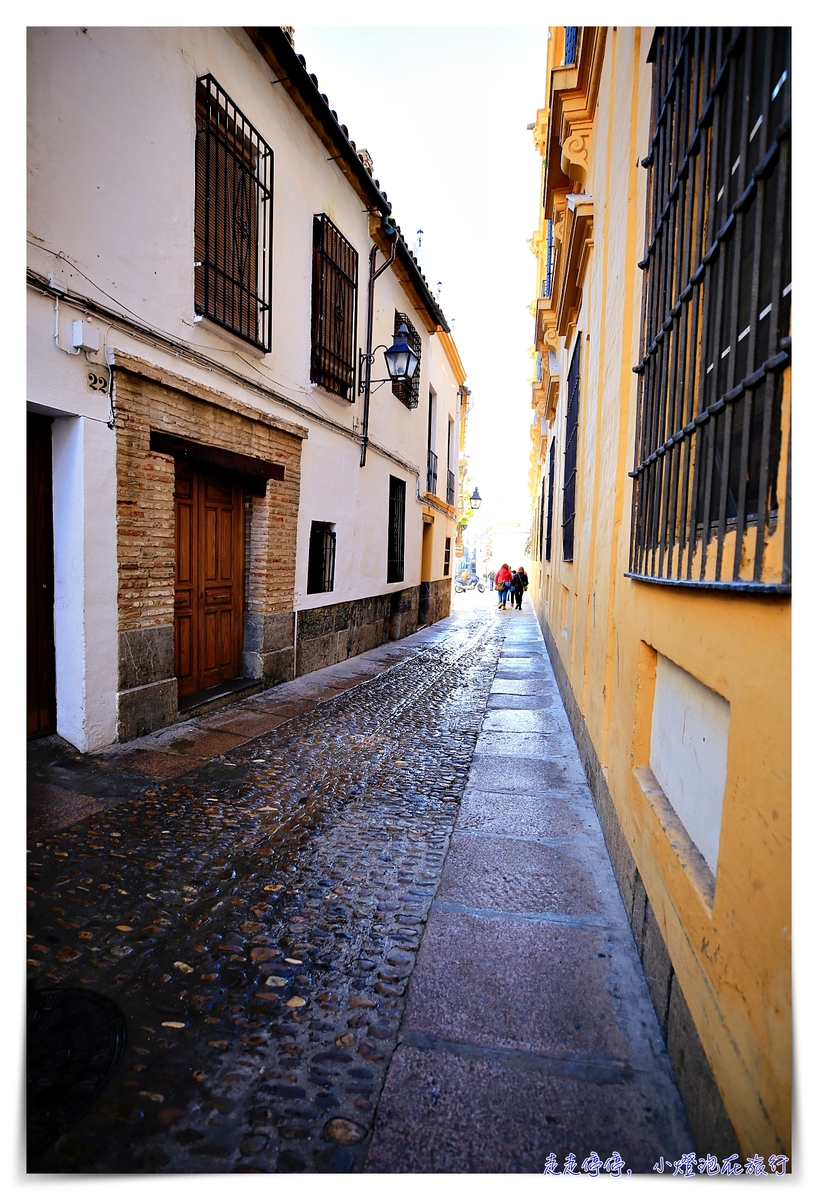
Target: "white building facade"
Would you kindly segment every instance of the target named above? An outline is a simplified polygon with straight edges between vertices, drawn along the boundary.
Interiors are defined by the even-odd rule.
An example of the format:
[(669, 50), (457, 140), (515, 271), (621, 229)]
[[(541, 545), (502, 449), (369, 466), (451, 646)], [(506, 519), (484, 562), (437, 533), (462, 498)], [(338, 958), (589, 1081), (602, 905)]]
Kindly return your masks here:
[[(133, 738), (211, 705), (331, 664), (448, 614), (455, 531), (459, 430), (466, 378), (444, 317), (392, 219), (387, 197), (282, 29), (84, 29), (67, 27), (29, 30), (28, 401), (29, 419), (29, 733), (57, 732), (84, 752)], [(390, 344), (402, 324), (420, 363), (409, 383), (387, 383), (383, 354), (374, 352), (367, 405), (361, 351)]]

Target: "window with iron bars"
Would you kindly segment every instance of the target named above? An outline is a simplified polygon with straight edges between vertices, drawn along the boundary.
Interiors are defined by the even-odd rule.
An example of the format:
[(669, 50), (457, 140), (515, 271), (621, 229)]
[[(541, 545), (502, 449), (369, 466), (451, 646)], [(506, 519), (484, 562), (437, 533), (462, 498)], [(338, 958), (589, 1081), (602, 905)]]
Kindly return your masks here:
[(307, 587), (308, 594), (334, 591), (334, 575), (336, 551), (336, 534), (332, 524), (313, 521), (311, 525), (309, 548)]
[(358, 253), (325, 213), (313, 217), (313, 261), (311, 354), (310, 377), (312, 382), (347, 400), (354, 401), (355, 366), (354, 362), (357, 316)]
[(545, 298), (551, 298), (553, 287), (553, 279), (555, 260), (553, 234), (553, 222), (550, 218), (547, 222), (546, 268), (546, 275), (542, 282), (542, 296)]
[(552, 436), (549, 453), (548, 494), (547, 511), (545, 535), (545, 560), (550, 562), (551, 558), (552, 548), (553, 508), (554, 503), (555, 473), (555, 440)]
[(271, 349), (273, 151), (242, 114), (210, 74), (197, 79), (196, 91), (194, 308), (196, 312), (267, 352)]
[(422, 343), (420, 336), (407, 315), (396, 311), (394, 319), (394, 333), (397, 334), (401, 324), (405, 323), (408, 332), (407, 341), (410, 347), (417, 356), (418, 360), (414, 375), (406, 382), (392, 382), (392, 392), (408, 408), (413, 409), (418, 406), (419, 400)]
[(406, 483), (396, 477), (389, 476), (389, 510), (388, 545), (387, 582), (398, 582), (404, 579), (405, 506), (406, 500)]
[(648, 56), (653, 65), (651, 144), (643, 164), (648, 171), (642, 326), (639, 375), (629, 576), (661, 583), (754, 592), (790, 590), (789, 513), (789, 449), (781, 446), (785, 371), (790, 362), (790, 29), (781, 28), (659, 28)]
[(579, 27), (564, 27), (565, 31), (565, 50), (564, 54), (563, 65), (576, 64)]
[(564, 459), (563, 514), (562, 528), (563, 534), (563, 561), (573, 561), (575, 526), (578, 440), (580, 347), (582, 335), (577, 333), (569, 371), (567, 388), (566, 439)]
[(444, 577), (450, 575), (451, 547), (451, 537), (445, 537), (443, 573)]
[(543, 555), (544, 522), (545, 510), (545, 479), (544, 476), (541, 480), (540, 494), (538, 498), (536, 510), (535, 521), (534, 556), (537, 561), (542, 561)]

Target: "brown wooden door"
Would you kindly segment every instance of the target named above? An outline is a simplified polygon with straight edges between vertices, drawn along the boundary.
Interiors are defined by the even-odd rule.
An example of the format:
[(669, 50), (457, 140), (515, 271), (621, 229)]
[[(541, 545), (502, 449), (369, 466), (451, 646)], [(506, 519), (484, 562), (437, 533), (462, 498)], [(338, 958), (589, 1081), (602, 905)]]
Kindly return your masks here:
[(27, 730), (29, 736), (40, 736), (55, 732), (56, 723), (54, 624), (53, 530), (51, 418), (35, 414), (27, 414)]
[(199, 470), (179, 461), (176, 468), (175, 508), (176, 513), (175, 650), (175, 662), (180, 696), (208, 688), (241, 675), (244, 574), (244, 506), (242, 489), (227, 476), (215, 471)]

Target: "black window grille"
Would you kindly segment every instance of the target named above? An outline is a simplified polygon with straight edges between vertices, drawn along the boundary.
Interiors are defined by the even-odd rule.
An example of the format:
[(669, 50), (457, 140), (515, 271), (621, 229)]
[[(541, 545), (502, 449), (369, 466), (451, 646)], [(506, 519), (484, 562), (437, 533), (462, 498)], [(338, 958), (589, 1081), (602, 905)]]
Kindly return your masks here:
[(392, 393), (402, 401), (408, 408), (413, 409), (418, 406), (419, 400), (422, 343), (420, 336), (407, 315), (396, 311), (394, 321), (394, 332), (397, 333), (401, 324), (406, 324), (408, 333), (407, 340), (409, 345), (417, 356), (418, 360), (414, 375), (406, 382), (392, 382)]
[(271, 347), (272, 244), (272, 219), (273, 151), (210, 74), (197, 79), (196, 97), (194, 310), (267, 352)]
[(549, 453), (548, 497), (545, 542), (545, 560), (551, 562), (552, 546), (553, 512), (555, 485), (555, 439), (552, 437)]
[(438, 457), (430, 448), (427, 452), (427, 472), (426, 489), (429, 494), (436, 495), (438, 470)]
[(355, 365), (354, 361), (357, 324), (358, 253), (324, 213), (313, 217), (313, 249), (311, 381), (347, 400), (354, 400)]
[(789, 592), (789, 449), (782, 455), (783, 371), (790, 363), (790, 32), (789, 28), (658, 28), (648, 57), (653, 65), (653, 103), (650, 150), (643, 162), (648, 172), (642, 327), (639, 378), (629, 576), (666, 583), (755, 591)]
[(389, 484), (389, 512), (387, 582), (401, 582), (404, 578), (405, 509), (406, 497), (406, 483), (402, 480), (390, 475)]
[(545, 512), (545, 478), (543, 477), (541, 481), (541, 487), (536, 510), (536, 525), (535, 556), (538, 561), (542, 561), (543, 555), (544, 524)]
[(456, 478), (454, 473), (450, 469), (447, 472), (446, 499), (446, 503), (451, 506), (455, 506), (456, 484)]
[(573, 561), (576, 505), (579, 398), (579, 373), (581, 334), (577, 333), (569, 371), (567, 389), (566, 438), (564, 457), (563, 515), (562, 525), (563, 539), (563, 561)]
[(331, 524), (313, 521), (311, 524), (307, 581), (307, 593), (333, 592), (336, 549), (336, 532)]
[(542, 294), (545, 299), (551, 297), (553, 288), (553, 276), (555, 260), (553, 236), (553, 221), (549, 219), (547, 223), (546, 266), (546, 274), (542, 284)]
[(565, 31), (565, 49), (563, 65), (570, 65), (576, 63), (578, 37), (579, 27), (564, 27)]
[(444, 577), (450, 575), (451, 547), (451, 537), (445, 537), (444, 554), (444, 558), (443, 573)]

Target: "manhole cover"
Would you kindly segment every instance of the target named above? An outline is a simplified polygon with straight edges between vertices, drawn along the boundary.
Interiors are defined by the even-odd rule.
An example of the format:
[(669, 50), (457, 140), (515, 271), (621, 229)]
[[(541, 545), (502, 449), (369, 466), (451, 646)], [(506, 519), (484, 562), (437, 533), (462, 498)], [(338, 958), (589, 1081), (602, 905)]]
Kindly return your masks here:
[(124, 1052), (127, 1034), (124, 1016), (114, 1002), (99, 994), (82, 989), (64, 988), (31, 989), (28, 994), (27, 1017), (27, 1141), (29, 1153), (36, 1156), (81, 1119), (106, 1087)]

